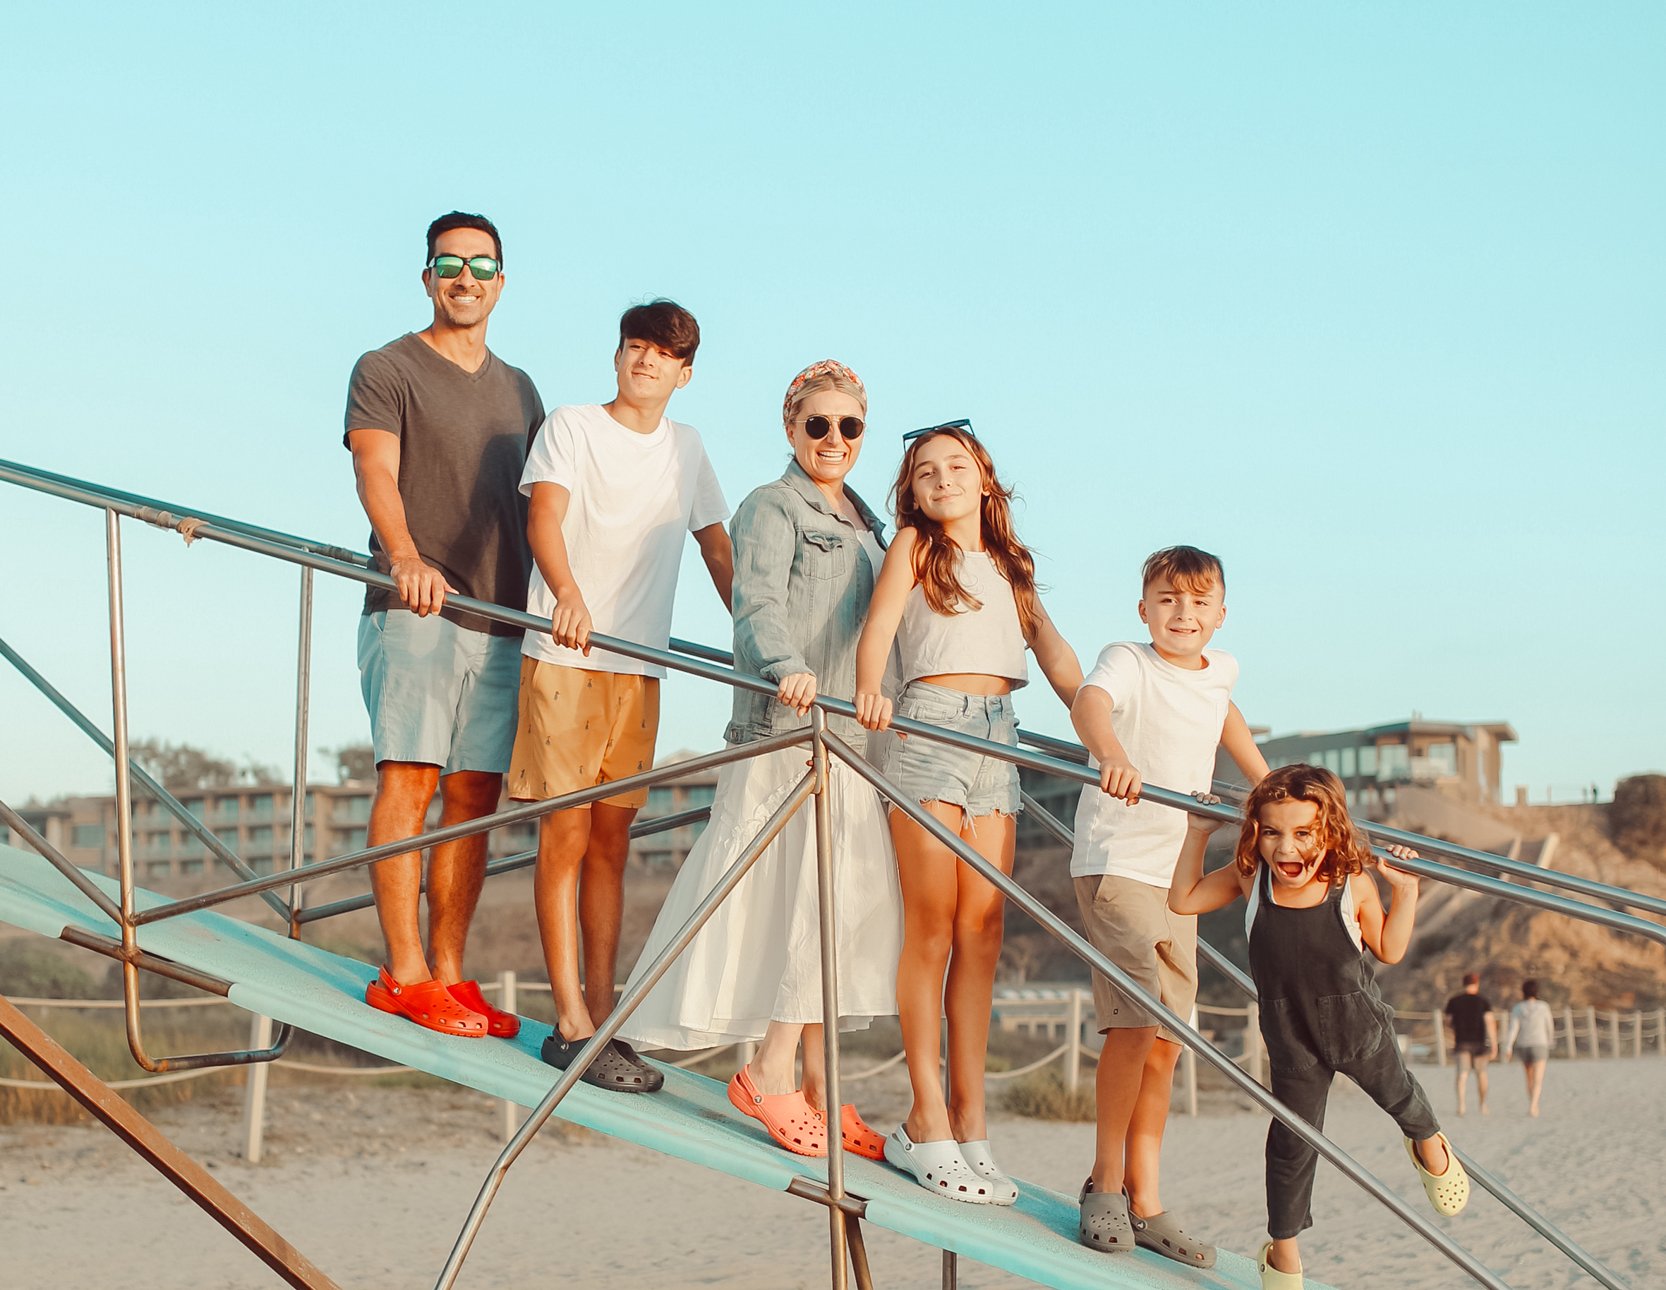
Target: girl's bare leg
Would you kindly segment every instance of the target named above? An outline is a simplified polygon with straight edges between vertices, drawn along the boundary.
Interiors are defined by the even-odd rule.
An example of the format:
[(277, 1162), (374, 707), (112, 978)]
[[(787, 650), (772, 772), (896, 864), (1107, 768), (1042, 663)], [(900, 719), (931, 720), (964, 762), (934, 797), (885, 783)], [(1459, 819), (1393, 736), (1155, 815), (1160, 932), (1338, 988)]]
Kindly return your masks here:
[[(958, 860), (957, 899), (945, 1001), (948, 1024), (949, 1080), (949, 1120), (954, 1138), (962, 1142), (986, 1139), (985, 1074), (993, 986), (1003, 938), (1004, 898), (991, 883)], [(1005, 874), (1012, 873), (1016, 821), (1010, 816), (992, 812), (962, 826), (961, 837)]]
[[(941, 1032), (944, 980), (952, 949), (958, 899), (958, 858), (901, 811), (892, 810), (889, 823), (897, 855), (904, 916), (904, 931), (897, 978), (898, 1013), (914, 1101), (903, 1125), (913, 1142), (940, 1141), (953, 1136), (940, 1077)], [(958, 831), (963, 813), (959, 807), (932, 801), (925, 808), (952, 830)]]
[(807, 1101), (814, 1110), (826, 1111), (826, 1069), (823, 1026), (817, 1022), (802, 1026), (801, 1086)]

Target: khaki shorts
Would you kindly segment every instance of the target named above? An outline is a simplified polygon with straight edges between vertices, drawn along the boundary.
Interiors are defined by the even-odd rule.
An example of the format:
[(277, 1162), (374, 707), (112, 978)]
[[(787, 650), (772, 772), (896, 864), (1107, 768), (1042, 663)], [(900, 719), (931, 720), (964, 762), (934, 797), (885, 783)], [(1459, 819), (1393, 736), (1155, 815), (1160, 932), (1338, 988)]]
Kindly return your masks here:
[[(1140, 986), (1183, 1020), (1190, 1020), (1196, 999), (1198, 982), (1196, 916), (1173, 914), (1167, 907), (1168, 890), (1115, 874), (1075, 877), (1074, 886), (1087, 940)], [(1159, 1025), (1159, 1037), (1178, 1043), (1180, 1039), (1137, 1004), (1125, 998), (1106, 978), (1096, 972), (1091, 980), (1099, 1031)]]
[[(515, 800), (543, 800), (644, 772), (652, 767), (659, 714), (659, 679), (573, 668), (526, 656), (521, 662), (518, 719), (508, 781), (508, 795)], [(608, 805), (636, 809), (645, 804), (649, 790), (645, 787), (602, 800)]]

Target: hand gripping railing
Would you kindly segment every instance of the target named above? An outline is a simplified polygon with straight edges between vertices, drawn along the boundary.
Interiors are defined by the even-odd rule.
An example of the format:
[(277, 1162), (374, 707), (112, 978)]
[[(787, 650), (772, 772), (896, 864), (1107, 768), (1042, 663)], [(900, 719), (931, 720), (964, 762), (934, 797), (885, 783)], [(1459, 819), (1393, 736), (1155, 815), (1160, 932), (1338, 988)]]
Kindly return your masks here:
[[(1483, 1285), (1502, 1286), (1485, 1268), (1411, 1210), (1335, 1145), (1284, 1107), (1178, 1017), (1149, 996), (1051, 912), (899, 791), (825, 727), (825, 714), (854, 716), (850, 703), (827, 697), (817, 699), (809, 728), (663, 768), (624, 780), (322, 862), (300, 865), (297, 840), (289, 873), (246, 879), (230, 887), (136, 913), (131, 906), (130, 810), (120, 810), (124, 983), (143, 962), (134, 934), (143, 923), (325, 876), (438, 841), (477, 833), (664, 779), (811, 740), (812, 771), (667, 946), (531, 1116), (481, 1191), (438, 1284), (451, 1286), (499, 1182), (515, 1156), (733, 887), (796, 808), (812, 795), (817, 798), (817, 842), (823, 959), (824, 1016), (838, 1016), (826, 785), (831, 758), (844, 762), (1131, 999), (1136, 1000), (1191, 1048)], [(118, 801), (128, 797), (123, 663), (120, 646), (119, 516), (125, 514), (180, 531), (374, 585), (393, 586), (359, 554), (216, 517), (186, 517), (139, 497), (0, 462), (0, 478), (104, 509), (111, 552), (112, 672), (116, 726)], [(830, 1134), (827, 1184), (798, 1178), (789, 1190), (829, 1206), (834, 1286), (845, 1286), (847, 1243), (859, 1285), (870, 1284), (857, 1223), (865, 1204), (844, 1194), (840, 1139)], [(1426, 861), (1397, 861), (1411, 872), (1661, 940), (1666, 929), (1632, 917)], [(729, 661), (723, 651), (676, 642), (681, 657), (597, 634), (592, 640), (602, 648), (759, 693), (774, 693), (773, 684), (714, 664)], [(1036, 755), (899, 718), (894, 724), (903, 733), (934, 739), (1088, 785), (1097, 779), (1079, 764)], [(457, 607), (517, 626), (548, 631), (548, 620), (455, 596)], [(1148, 785), (1144, 795), (1166, 806), (1233, 820), (1237, 812)], [(830, 1105), (838, 1105), (838, 1028), (824, 1025)], [(1556, 1245), (1610, 1287), (1620, 1283), (1564, 1237)], [(1575, 888), (1608, 901), (1650, 907), (1632, 893), (1596, 884)], [(1462, 858), (1503, 870), (1502, 857), (1457, 850)], [(1494, 1179), (1471, 1166), (1473, 1173), (1502, 1199), (1508, 1190)], [(1397, 834), (1432, 852), (1452, 849), (1432, 840)], [(1064, 826), (1042, 811), (1044, 826), (1068, 840)], [(310, 586), (303, 581), (303, 659)], [(1523, 876), (1544, 883), (1549, 872), (1529, 866)], [(1210, 960), (1226, 965), (1241, 986), (1248, 981), (1210, 949)], [(129, 1014), (137, 1011), (132, 988), (123, 991)], [(526, 863), (524, 855), (498, 864), (505, 869)], [(298, 689), (298, 708), (307, 705), (304, 683)]]

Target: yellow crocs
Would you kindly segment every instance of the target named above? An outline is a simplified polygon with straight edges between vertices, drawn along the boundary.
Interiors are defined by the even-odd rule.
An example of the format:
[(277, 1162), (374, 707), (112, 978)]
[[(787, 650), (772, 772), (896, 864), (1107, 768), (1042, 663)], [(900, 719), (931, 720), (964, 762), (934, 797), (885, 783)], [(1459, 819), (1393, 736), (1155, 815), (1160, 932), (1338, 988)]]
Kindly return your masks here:
[(1448, 1166), (1441, 1175), (1431, 1174), (1420, 1161), (1412, 1140), (1404, 1139), (1406, 1149), (1421, 1181), (1431, 1206), (1442, 1216), (1455, 1216), (1466, 1207), (1470, 1194), (1470, 1184), (1468, 1175), (1444, 1134), (1437, 1132), (1436, 1136), (1448, 1153)]
[(1271, 1266), (1268, 1260), (1272, 1242), (1268, 1241), (1263, 1244), (1258, 1255), (1258, 1264), (1262, 1290), (1302, 1290), (1304, 1283), (1302, 1272), (1288, 1273)]

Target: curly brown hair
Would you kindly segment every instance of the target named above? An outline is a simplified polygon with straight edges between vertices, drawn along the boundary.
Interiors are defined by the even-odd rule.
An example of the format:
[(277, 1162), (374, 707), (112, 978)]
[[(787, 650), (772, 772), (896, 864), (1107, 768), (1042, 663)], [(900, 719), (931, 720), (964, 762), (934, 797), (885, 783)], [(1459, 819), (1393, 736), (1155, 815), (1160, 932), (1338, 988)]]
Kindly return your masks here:
[(963, 611), (962, 605), (976, 611), (982, 605), (967, 593), (958, 576), (960, 549), (940, 524), (923, 513), (913, 493), (912, 478), (920, 449), (937, 437), (954, 438), (976, 462), (987, 490), (981, 501), (980, 518), (984, 550), (1012, 589), (1024, 635), (1030, 640), (1042, 619), (1035, 576), (1035, 563), (1030, 551), (1017, 539), (1012, 523), (1010, 502), (1014, 491), (1000, 482), (989, 453), (974, 435), (957, 427), (939, 427), (913, 440), (905, 451), (891, 495), (898, 526), (915, 528), (918, 540), (912, 556), (913, 574), (933, 612), (947, 616)]
[(1371, 856), (1369, 843), (1356, 828), (1348, 812), (1345, 791), (1340, 779), (1328, 769), (1298, 762), (1271, 771), (1251, 792), (1244, 806), (1244, 819), (1233, 857), (1239, 874), (1251, 878), (1261, 862), (1258, 852), (1260, 808), (1273, 803), (1296, 801), (1312, 803), (1318, 808), (1315, 829), (1324, 853), (1315, 874), (1334, 887), (1349, 875), (1362, 872)]

